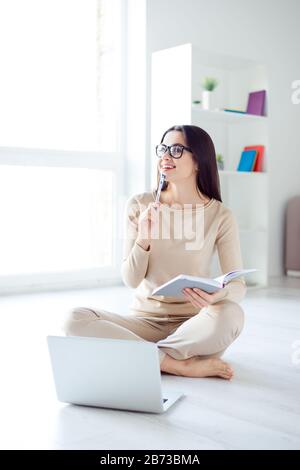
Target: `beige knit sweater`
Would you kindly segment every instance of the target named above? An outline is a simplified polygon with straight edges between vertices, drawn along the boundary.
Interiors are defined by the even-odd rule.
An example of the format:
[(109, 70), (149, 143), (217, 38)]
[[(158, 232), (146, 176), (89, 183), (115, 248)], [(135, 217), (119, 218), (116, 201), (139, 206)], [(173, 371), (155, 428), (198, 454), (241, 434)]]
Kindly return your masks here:
[[(123, 258), (121, 272), (124, 283), (129, 287), (136, 288), (133, 302), (130, 306), (131, 313), (137, 315), (159, 316), (186, 315), (190, 316), (199, 312), (200, 308), (195, 307), (188, 300), (171, 297), (150, 295), (154, 289), (177, 275), (182, 274), (203, 277), (210, 277), (210, 267), (212, 256), (217, 248), (222, 274), (237, 269), (243, 269), (240, 246), (238, 226), (232, 211), (224, 206), (219, 200), (212, 199), (206, 204), (199, 205), (195, 208), (180, 208), (163, 204), (159, 207), (159, 230), (151, 241), (150, 249), (146, 251), (136, 243), (139, 215), (148, 205), (155, 200), (155, 191), (138, 194), (132, 197), (127, 201), (125, 213), (125, 234), (123, 250)], [(246, 291), (245, 279), (241, 277), (232, 281), (216, 295), (216, 302), (226, 298), (232, 301), (239, 302), (244, 298)], [(182, 230), (180, 234), (180, 223)]]

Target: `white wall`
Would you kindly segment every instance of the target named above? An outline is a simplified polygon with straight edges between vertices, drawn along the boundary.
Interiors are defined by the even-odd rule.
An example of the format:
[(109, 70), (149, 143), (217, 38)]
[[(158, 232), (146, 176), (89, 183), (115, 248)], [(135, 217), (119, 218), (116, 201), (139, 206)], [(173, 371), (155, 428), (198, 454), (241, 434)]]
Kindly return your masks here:
[[(283, 230), (284, 212), (287, 200), (300, 192), (300, 105), (291, 104), (291, 85), (293, 80), (300, 79), (300, 0), (216, 0), (147, 0), (147, 71), (148, 83), (147, 88), (148, 106), (147, 127), (150, 132), (150, 58), (153, 51), (189, 42), (208, 50), (261, 61), (267, 65), (270, 91), (268, 99), (268, 112), (270, 124), (268, 169), (270, 173), (269, 195), (270, 229), (269, 276), (276, 276), (283, 273)], [(146, 138), (149, 151), (147, 161), (150, 162), (150, 135)], [(172, 71), (165, 70), (164, 74), (169, 74), (172, 80)]]

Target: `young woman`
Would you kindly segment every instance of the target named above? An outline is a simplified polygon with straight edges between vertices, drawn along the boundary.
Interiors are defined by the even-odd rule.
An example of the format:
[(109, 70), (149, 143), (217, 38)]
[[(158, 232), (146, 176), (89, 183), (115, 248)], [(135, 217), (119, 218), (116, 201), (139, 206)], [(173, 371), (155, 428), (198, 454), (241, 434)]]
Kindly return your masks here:
[(212, 256), (217, 249), (220, 267), (223, 273), (237, 269), (243, 269), (237, 222), (231, 211), (222, 204), (214, 145), (209, 135), (199, 127), (190, 125), (172, 126), (162, 135), (161, 143), (155, 148), (158, 159), (158, 178), (161, 170), (166, 176), (159, 203), (155, 203), (156, 190), (136, 195), (127, 200), (126, 213), (126, 232), (122, 270), (122, 277), (125, 284), (136, 289), (129, 315), (121, 315), (103, 310), (79, 307), (71, 310), (65, 325), (65, 334), (74, 335), (119, 338), (152, 341), (158, 345), (161, 371), (166, 373), (191, 377), (217, 376), (230, 380), (234, 373), (230, 365), (220, 358), (226, 349), (241, 333), (244, 322), (244, 313), (239, 303), (245, 297), (246, 287), (244, 277), (232, 281), (223, 289), (213, 294), (209, 294), (199, 289), (186, 289), (183, 299), (151, 295), (155, 288), (180, 274), (209, 277)]

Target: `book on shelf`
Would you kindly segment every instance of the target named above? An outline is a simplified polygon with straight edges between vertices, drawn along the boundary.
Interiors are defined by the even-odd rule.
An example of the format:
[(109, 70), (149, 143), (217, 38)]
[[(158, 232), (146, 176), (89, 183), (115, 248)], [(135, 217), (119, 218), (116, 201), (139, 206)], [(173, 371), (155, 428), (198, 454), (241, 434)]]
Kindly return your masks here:
[(223, 111), (228, 112), (242, 114), (247, 114), (246, 111), (238, 110), (237, 109), (223, 108)]
[(237, 169), (237, 171), (244, 171), (249, 172), (253, 171), (255, 164), (257, 156), (257, 150), (243, 150), (240, 159)]
[(158, 295), (174, 297), (185, 298), (182, 292), (183, 288), (198, 288), (208, 293), (213, 293), (218, 291), (225, 287), (228, 283), (234, 279), (244, 275), (251, 272), (257, 271), (257, 269), (247, 269), (245, 270), (236, 270), (228, 272), (218, 277), (212, 279), (210, 278), (205, 278), (181, 274), (175, 277), (153, 290), (152, 295)]
[(266, 94), (266, 90), (259, 90), (261, 91), (250, 92), (248, 97), (247, 110), (246, 109), (247, 114), (259, 115), (262, 116), (264, 115), (265, 103)]
[(246, 151), (249, 150), (256, 150), (257, 152), (257, 154), (253, 170), (255, 172), (262, 172), (263, 170), (263, 161), (265, 148), (264, 145), (251, 145), (253, 146), (248, 146), (244, 147), (245, 152)]

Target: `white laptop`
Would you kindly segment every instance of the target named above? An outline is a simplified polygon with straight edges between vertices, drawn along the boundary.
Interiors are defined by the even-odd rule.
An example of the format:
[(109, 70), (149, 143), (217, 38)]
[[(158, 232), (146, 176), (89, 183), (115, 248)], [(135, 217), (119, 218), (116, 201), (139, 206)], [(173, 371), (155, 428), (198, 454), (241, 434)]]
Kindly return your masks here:
[(162, 392), (158, 347), (154, 342), (118, 339), (70, 336), (48, 336), (47, 338), (57, 396), (58, 400), (63, 402), (81, 405), (128, 410), (158, 413), (163, 413), (181, 397), (183, 393), (171, 390)]

